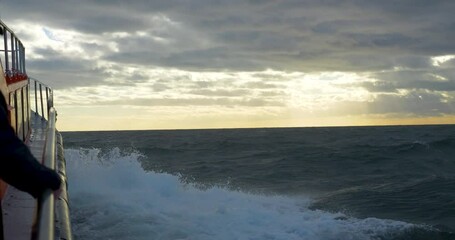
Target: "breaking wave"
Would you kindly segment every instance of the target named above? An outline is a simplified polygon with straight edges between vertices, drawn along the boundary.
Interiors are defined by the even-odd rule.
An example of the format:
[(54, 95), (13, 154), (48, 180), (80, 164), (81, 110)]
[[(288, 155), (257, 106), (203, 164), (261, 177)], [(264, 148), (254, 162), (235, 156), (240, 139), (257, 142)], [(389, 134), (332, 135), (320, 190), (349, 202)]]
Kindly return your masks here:
[(406, 239), (425, 228), (404, 222), (374, 218), (354, 218), (341, 213), (333, 213), (309, 208), (312, 202), (309, 197), (300, 196), (261, 195), (231, 190), (221, 187), (214, 187), (203, 190), (189, 183), (181, 183), (179, 176), (162, 173), (144, 171), (139, 160), (143, 155), (138, 152), (122, 152), (118, 147), (107, 151), (80, 148), (66, 150), (67, 167), (73, 231), (76, 239), (193, 239), (197, 240), (212, 239), (277, 239), (289, 240), (297, 239)]

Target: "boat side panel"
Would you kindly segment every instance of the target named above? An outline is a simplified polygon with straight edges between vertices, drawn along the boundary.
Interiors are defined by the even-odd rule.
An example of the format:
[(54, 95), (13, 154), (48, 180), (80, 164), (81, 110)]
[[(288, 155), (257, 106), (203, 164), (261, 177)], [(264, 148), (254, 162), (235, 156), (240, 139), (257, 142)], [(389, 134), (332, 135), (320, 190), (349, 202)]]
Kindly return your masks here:
[(0, 60), (0, 90), (3, 95), (5, 98), (5, 100), (8, 94), (8, 86), (7, 86), (5, 77), (3, 73), (4, 73), (3, 65), (2, 64)]
[[(0, 91), (4, 98), (8, 101), (8, 97), (7, 99), (8, 93), (8, 88), (6, 84), (6, 80), (3, 73), (4, 72), (3, 67), (1, 61), (0, 62)], [(3, 199), (4, 194), (7, 186), (5, 182), (3, 182), (0, 178), (0, 200)]]

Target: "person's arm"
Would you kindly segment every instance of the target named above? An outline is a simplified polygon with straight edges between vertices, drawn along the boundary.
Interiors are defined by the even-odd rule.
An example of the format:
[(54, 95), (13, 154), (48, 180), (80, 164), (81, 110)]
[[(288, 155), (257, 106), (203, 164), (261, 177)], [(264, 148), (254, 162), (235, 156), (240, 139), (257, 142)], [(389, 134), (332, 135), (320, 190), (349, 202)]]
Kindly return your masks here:
[(1, 93), (0, 95), (0, 176), (4, 181), (22, 191), (28, 192), (34, 197), (36, 198), (48, 188), (55, 190), (59, 189), (61, 182), (59, 175), (54, 171), (40, 164), (34, 157), (26, 145), (15, 135), (14, 131), (8, 122), (7, 115), (6, 103)]

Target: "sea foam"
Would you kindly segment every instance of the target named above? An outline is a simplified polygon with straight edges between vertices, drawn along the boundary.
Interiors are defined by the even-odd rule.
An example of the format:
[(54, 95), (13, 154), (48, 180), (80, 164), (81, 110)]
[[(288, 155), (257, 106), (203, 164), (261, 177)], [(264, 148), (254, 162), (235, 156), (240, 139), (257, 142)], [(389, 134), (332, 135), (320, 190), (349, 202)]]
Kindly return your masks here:
[(161, 173), (143, 171), (140, 162), (141, 154), (137, 152), (125, 153), (116, 148), (104, 153), (98, 149), (66, 149), (66, 153), (73, 232), (77, 239), (190, 239), (198, 240), (213, 239), (227, 240), (238, 239), (281, 239), (285, 240), (302, 239), (387, 239), (411, 229), (415, 226), (404, 222), (373, 218), (359, 219), (346, 216), (341, 213), (333, 213), (308, 209), (311, 199), (305, 197), (275, 196), (258, 195), (216, 187), (204, 190), (180, 181), (178, 176)]

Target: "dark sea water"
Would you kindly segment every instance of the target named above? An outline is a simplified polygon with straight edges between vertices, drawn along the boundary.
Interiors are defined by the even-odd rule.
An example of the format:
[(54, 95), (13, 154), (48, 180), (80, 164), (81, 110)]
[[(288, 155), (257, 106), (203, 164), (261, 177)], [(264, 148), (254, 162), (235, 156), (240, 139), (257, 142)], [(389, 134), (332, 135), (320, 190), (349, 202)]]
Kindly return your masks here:
[(449, 239), (455, 239), (455, 125), (429, 126), (306, 128), (204, 130), (83, 132), (63, 132), (68, 171), (73, 230), (77, 239)]

